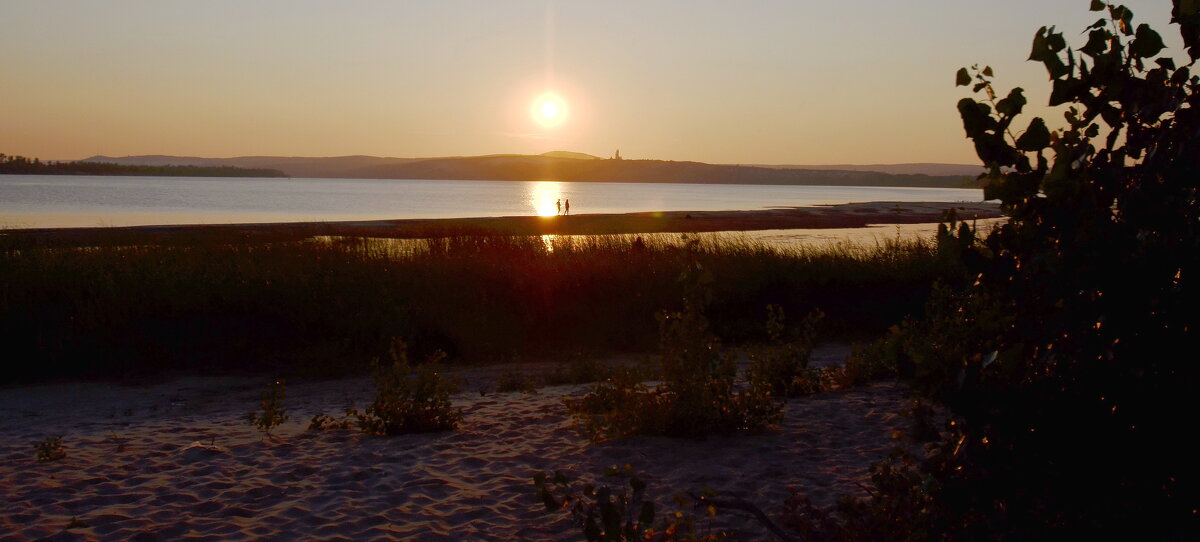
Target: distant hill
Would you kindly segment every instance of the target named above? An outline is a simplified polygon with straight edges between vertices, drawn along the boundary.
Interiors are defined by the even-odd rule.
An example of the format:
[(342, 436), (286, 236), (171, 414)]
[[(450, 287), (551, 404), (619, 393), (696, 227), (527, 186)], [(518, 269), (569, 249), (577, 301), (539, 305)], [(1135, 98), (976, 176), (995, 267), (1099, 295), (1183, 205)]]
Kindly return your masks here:
[(859, 169), (872, 166), (850, 166), (840, 169), (833, 166), (823, 169), (813, 166), (756, 166), (711, 164), (685, 161), (603, 159), (581, 153), (555, 151), (541, 155), (495, 155), (464, 157), (418, 158), (389, 158), (366, 156), (318, 157), (282, 157), (254, 156), (227, 158), (180, 157), (155, 155), (120, 157), (96, 156), (83, 160), (135, 165), (162, 165), (225, 166), (276, 169), (294, 177), (477, 180), (543, 180), (609, 182), (664, 182), (683, 183), (926, 187), (976, 187), (977, 169), (965, 174), (898, 173)]
[(365, 167), (389, 164), (398, 164), (422, 159), (386, 158), (369, 156), (311, 157), (248, 156), (228, 158), (209, 158), (154, 155), (120, 157), (94, 156), (81, 161), (86, 162), (104, 162), (135, 165), (159, 166), (163, 165), (224, 166), (251, 168), (277, 169), (292, 177), (321, 178), (352, 178), (356, 176), (354, 172)]
[(589, 160), (600, 159), (599, 157), (583, 153), (567, 151), (551, 151), (549, 152), (543, 153), (539, 156), (554, 158), (561, 158), (580, 159)]
[(837, 170), (857, 171), (872, 171), (896, 174), (919, 174), (939, 176), (956, 175), (975, 177), (985, 170), (981, 165), (929, 163), (905, 163), (903, 164), (880, 164), (858, 165), (846, 164), (824, 165), (761, 165), (761, 167), (784, 169)]

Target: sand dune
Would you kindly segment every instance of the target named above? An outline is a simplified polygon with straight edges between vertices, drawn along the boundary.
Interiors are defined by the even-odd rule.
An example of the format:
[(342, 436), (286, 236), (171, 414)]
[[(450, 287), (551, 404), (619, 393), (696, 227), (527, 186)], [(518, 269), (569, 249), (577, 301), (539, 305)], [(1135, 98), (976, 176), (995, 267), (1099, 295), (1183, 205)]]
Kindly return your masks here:
[[(365, 437), (349, 432), (306, 432), (307, 420), (317, 412), (334, 413), (369, 401), (372, 389), (365, 378), (290, 384), (286, 404), (293, 419), (277, 430), (278, 440), (265, 440), (245, 420), (265, 382), (244, 378), (190, 378), (138, 388), (93, 383), (0, 389), (0, 533), (3, 540), (237, 540), (242, 539), (581, 540), (566, 514), (546, 514), (534, 494), (530, 479), (535, 472), (562, 469), (575, 476), (596, 477), (607, 465), (630, 463), (649, 481), (649, 494), (665, 505), (677, 490), (708, 488), (740, 494), (773, 515), (780, 513), (789, 485), (803, 488), (819, 504), (831, 504), (838, 495), (857, 492), (869, 466), (891, 447), (890, 433), (901, 425), (902, 390), (890, 384), (790, 401), (782, 426), (766, 434), (691, 440), (640, 438), (594, 444), (574, 430), (561, 399), (585, 393), (585, 385), (546, 387), (535, 394), (478, 392), (502, 371), (538, 369), (533, 366), (501, 366), (457, 372), (464, 385), (453, 401), (465, 411), (460, 431), (386, 438)], [(34, 445), (49, 435), (62, 435), (67, 457), (53, 462), (35, 462)], [(727, 511), (713, 524), (742, 531), (753, 539), (760, 533), (752, 521)], [(845, 349), (825, 349), (817, 359), (837, 360)]]

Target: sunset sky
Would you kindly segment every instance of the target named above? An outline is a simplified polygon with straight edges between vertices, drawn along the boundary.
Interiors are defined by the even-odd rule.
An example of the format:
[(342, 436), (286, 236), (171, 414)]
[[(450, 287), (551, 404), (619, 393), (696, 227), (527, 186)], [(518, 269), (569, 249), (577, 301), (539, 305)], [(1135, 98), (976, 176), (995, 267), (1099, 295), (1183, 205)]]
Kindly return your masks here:
[[(968, 92), (953, 85), (955, 69), (975, 63), (993, 65), (999, 89), (1024, 86), (1032, 104), (1043, 104), (1049, 92), (1044, 68), (1025, 59), (1038, 26), (1056, 24), (1077, 47), (1085, 41), (1080, 32), (1100, 15), (1086, 11), (1090, 0), (983, 0), (711, 2), (449, 1), (425, 2), (280, 0), (179, 2), (158, 0), (89, 2), (0, 0), (0, 152), (52, 159), (78, 159), (93, 155), (166, 154), (217, 157), (248, 155), (331, 156), (357, 154), (406, 157), (576, 151), (609, 157), (619, 147), (623, 156), (722, 163), (815, 164), (925, 162), (975, 163), (976, 159), (958, 120), (954, 103)], [(1171, 48), (1166, 54), (1182, 59), (1177, 31), (1168, 25), (1170, 0), (1131, 0), (1136, 23), (1151, 23)], [(537, 122), (534, 100), (549, 92), (561, 98), (555, 122)]]

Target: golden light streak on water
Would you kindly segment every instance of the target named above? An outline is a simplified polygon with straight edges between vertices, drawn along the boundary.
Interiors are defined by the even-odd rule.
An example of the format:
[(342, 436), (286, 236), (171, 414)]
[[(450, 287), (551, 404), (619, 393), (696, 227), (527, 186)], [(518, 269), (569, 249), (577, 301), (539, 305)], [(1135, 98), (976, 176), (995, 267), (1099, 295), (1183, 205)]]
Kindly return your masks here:
[(528, 203), (536, 216), (547, 217), (553, 217), (560, 214), (560, 205), (564, 197), (562, 183), (551, 181), (530, 181), (526, 190)]

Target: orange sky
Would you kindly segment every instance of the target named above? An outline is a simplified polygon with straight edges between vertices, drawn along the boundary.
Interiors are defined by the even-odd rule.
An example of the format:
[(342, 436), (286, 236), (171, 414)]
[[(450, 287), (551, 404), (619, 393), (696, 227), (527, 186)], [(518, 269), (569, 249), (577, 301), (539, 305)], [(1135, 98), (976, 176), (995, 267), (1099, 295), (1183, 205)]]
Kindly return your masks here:
[[(623, 156), (728, 163), (812, 164), (976, 161), (953, 106), (967, 92), (952, 85), (956, 68), (978, 62), (994, 66), (1001, 89), (1024, 86), (1032, 104), (1044, 103), (1047, 87), (1044, 69), (1024, 60), (1037, 27), (1056, 23), (1070, 39), (1099, 16), (1087, 11), (1088, 0), (986, 2), (979, 0), (923, 0), (919, 2), (549, 2), (333, 2), (302, 0), (173, 2), (120, 0), (93, 2), (0, 0), (0, 152), (53, 159), (76, 159), (94, 155), (170, 154), (217, 157), (245, 155), (330, 156), (356, 154), (409, 157), (574, 150), (608, 157), (619, 147)], [(1137, 19), (1158, 28), (1179, 59), (1178, 36), (1168, 24), (1170, 1), (1127, 1)], [(569, 115), (557, 126), (545, 127), (531, 115), (531, 101), (547, 91), (559, 95)]]

